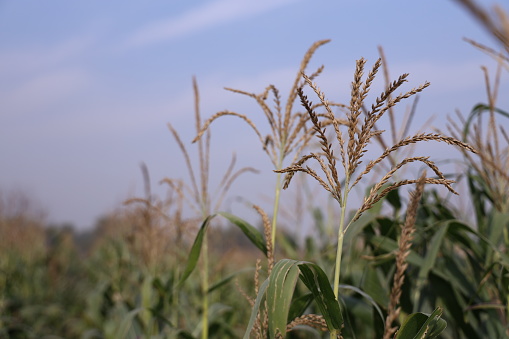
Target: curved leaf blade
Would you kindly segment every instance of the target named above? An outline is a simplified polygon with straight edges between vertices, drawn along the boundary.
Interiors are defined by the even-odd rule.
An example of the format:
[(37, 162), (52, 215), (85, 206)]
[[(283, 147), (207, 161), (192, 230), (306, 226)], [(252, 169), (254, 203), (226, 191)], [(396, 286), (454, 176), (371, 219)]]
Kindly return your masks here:
[(348, 289), (353, 291), (359, 294), (365, 298), (375, 309), (380, 317), (382, 322), (385, 327), (385, 318), (382, 311), (375, 300), (367, 293), (360, 289), (354, 286), (350, 285), (344, 285), (342, 284), (338, 286), (343, 289)]
[(214, 214), (207, 217), (203, 222), (192, 246), (191, 249), (188, 262), (180, 280), (174, 289), (178, 289), (187, 279), (191, 274), (196, 266), (201, 252), (202, 243), (211, 220), (217, 215)]
[(288, 319), (292, 320), (303, 315), (305, 311), (309, 306), (313, 300), (315, 296), (311, 293), (307, 293), (293, 300), (292, 301), (289, 312)]
[(340, 330), (343, 324), (343, 319), (340, 306), (331, 287), (327, 276), (323, 270), (316, 264), (307, 262), (301, 262), (298, 264), (301, 273), (300, 277), (303, 282), (313, 294), (320, 310), (325, 320), (330, 331)]
[(204, 220), (197, 234), (194, 242), (191, 248), (188, 261), (185, 269), (180, 279), (175, 288), (178, 289), (189, 277), (194, 270), (198, 262), (201, 253), (201, 249), (206, 232), (211, 221), (216, 215), (221, 215), (240, 228), (245, 235), (250, 239), (252, 243), (266, 255), (267, 255), (267, 249), (265, 241), (262, 235), (256, 228), (245, 221), (244, 220), (226, 212), (219, 212), (219, 213), (210, 215)]
[(270, 338), (275, 338), (277, 331), (281, 334), (282, 338), (286, 338), (286, 326), (288, 322), (288, 316), (294, 291), (299, 275), (299, 261), (288, 259), (282, 259), (275, 264), (273, 269), (269, 278), (269, 285), (267, 291), (267, 301)]
[(242, 232), (249, 238), (252, 243), (266, 255), (267, 255), (267, 249), (265, 240), (261, 233), (253, 226), (246, 221), (236, 216), (226, 212), (218, 212), (218, 214), (224, 217), (230, 221), (230, 222), (239, 227)]

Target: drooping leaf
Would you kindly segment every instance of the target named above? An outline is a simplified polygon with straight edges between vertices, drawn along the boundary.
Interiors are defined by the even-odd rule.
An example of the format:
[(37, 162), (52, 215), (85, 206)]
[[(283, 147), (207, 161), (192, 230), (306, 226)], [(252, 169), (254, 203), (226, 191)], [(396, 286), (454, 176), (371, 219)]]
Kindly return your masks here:
[(288, 322), (288, 315), (296, 283), (298, 279), (299, 273), (298, 261), (289, 259), (282, 259), (275, 264), (269, 278), (269, 285), (267, 291), (267, 299), (269, 334), (271, 339), (275, 338), (277, 332), (279, 332), (284, 339), (286, 336), (286, 326)]
[[(316, 300), (318, 307), (327, 323), (328, 328), (332, 331), (339, 333), (343, 325), (343, 319), (340, 306), (334, 295), (328, 279), (324, 271), (316, 264), (288, 259), (282, 259), (275, 264), (270, 276), (262, 285), (259, 291), (244, 338), (247, 339), (254, 325), (254, 322), (259, 311), (260, 304), (265, 293), (267, 301), (269, 325), (269, 337), (273, 339), (278, 331), (284, 339), (286, 336), (286, 327), (288, 322), (296, 317), (301, 315), (307, 306), (313, 299)], [(311, 293), (292, 300), (295, 290), (296, 283), (299, 276)], [(292, 318), (288, 318), (291, 313)]]
[(339, 330), (343, 327), (343, 318), (340, 306), (331, 287), (327, 276), (323, 270), (316, 264), (307, 262), (301, 262), (298, 264), (301, 273), (300, 277), (303, 282), (313, 294), (321, 313), (325, 320), (330, 331)]
[(385, 318), (382, 311), (378, 305), (372, 297), (368, 294), (358, 288), (354, 286), (348, 285), (342, 285), (338, 286), (343, 289), (348, 289), (353, 291), (359, 294), (365, 298), (373, 307), (376, 311), (383, 322), (384, 322)]
[(224, 217), (230, 221), (230, 222), (239, 227), (242, 232), (249, 238), (254, 245), (258, 248), (267, 256), (267, 250), (266, 243), (262, 235), (255, 227), (251, 225), (246, 221), (236, 216), (226, 212), (218, 212), (218, 214)]
[[(463, 138), (465, 141), (470, 131), (470, 125), (476, 116), (477, 116), (483, 113), (489, 113), (491, 110), (490, 106), (483, 103), (478, 103), (480, 104), (475, 105), (471, 112), (470, 113), (464, 125), (463, 136)], [(494, 112), (499, 114), (504, 117), (509, 118), (509, 113), (502, 110), (498, 108), (494, 108)]]

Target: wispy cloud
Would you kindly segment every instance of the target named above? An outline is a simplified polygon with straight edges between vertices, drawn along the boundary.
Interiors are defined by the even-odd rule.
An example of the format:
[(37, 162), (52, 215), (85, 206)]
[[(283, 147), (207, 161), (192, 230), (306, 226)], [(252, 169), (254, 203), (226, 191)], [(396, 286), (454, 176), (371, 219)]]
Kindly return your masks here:
[(69, 62), (75, 61), (81, 55), (90, 49), (94, 42), (93, 36), (76, 37), (50, 45), (34, 44), (20, 48), (5, 50), (7, 49), (0, 50), (0, 76), (4, 79), (9, 76), (13, 76), (18, 79), (27, 75), (31, 76), (35, 73), (47, 70), (51, 68), (58, 68)]
[(18, 118), (26, 116), (36, 116), (49, 109), (58, 106), (61, 101), (77, 93), (91, 81), (89, 74), (80, 69), (61, 69), (36, 76), (9, 90), (4, 89), (3, 94), (0, 95), (0, 109), (2, 110), (4, 118)]
[(135, 47), (158, 42), (170, 40), (212, 27), (247, 18), (294, 2), (297, 0), (266, 0), (250, 1), (228, 0), (216, 0), (195, 8), (177, 17), (172, 17), (165, 20), (144, 26), (134, 33), (128, 40), (126, 44), (127, 47)]

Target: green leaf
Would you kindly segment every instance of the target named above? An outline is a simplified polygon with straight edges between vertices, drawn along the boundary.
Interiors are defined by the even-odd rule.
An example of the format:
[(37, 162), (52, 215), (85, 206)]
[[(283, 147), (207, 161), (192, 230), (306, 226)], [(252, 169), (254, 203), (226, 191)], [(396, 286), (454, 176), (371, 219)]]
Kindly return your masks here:
[(243, 233), (249, 238), (254, 245), (258, 248), (267, 256), (267, 249), (265, 240), (261, 233), (253, 226), (244, 220), (234, 215), (230, 214), (226, 212), (218, 212), (218, 214), (226, 218), (232, 223), (240, 228)]
[(292, 301), (289, 312), (288, 319), (292, 320), (303, 315), (305, 311), (313, 300), (314, 299), (314, 295), (312, 293), (308, 293), (296, 298), (295, 297)]
[[(368, 240), (372, 243), (375, 248), (381, 249), (389, 253), (393, 252), (399, 248), (398, 243), (394, 240), (388, 237), (375, 235), (371, 235)], [(407, 262), (413, 265), (419, 266), (423, 266), (423, 258), (419, 256), (416, 252), (411, 250), (407, 258)]]
[(448, 229), (448, 222), (443, 225), (438, 227), (437, 226), (438, 230), (430, 241), (430, 246), (429, 246), (425, 257), (424, 262), (419, 272), (419, 279), (426, 279), (429, 272), (433, 267), (435, 263), (438, 253)]
[(132, 327), (133, 322), (135, 318), (138, 314), (139, 313), (145, 309), (142, 308), (137, 308), (133, 310), (132, 310), (126, 314), (116, 331), (114, 336), (117, 338), (128, 338), (128, 335), (129, 331)]
[[(214, 334), (210, 331), (214, 328), (217, 329), (217, 326), (226, 327), (222, 329), (227, 329), (228, 326), (223, 320), (224, 315), (232, 311), (232, 308), (233, 307), (218, 303), (215, 303), (209, 306), (208, 314), (207, 323), (209, 327), (209, 336), (214, 338)], [(203, 318), (191, 333), (195, 337), (199, 337), (203, 330)]]
[(449, 221), (448, 239), (453, 240), (461, 247), (468, 249), (476, 259), (485, 257), (482, 254), (482, 249), (478, 242), (473, 240), (476, 239), (471, 235), (475, 235), (476, 238), (479, 238), (479, 232), (468, 225), (458, 220), (454, 219)]
[[(371, 265), (366, 265), (368, 266), (364, 269), (365, 275), (362, 286), (363, 290), (373, 298), (378, 304), (383, 305), (389, 305), (389, 295), (388, 291), (390, 290), (387, 283), (383, 277), (381, 277), (381, 273), (378, 268), (374, 267)], [(392, 255), (390, 259), (395, 260)]]
[[(474, 107), (470, 113), (468, 118), (464, 126), (463, 135), (464, 140), (465, 140), (469, 133), (470, 125), (476, 116), (481, 114), (484, 113), (489, 113), (491, 110), (490, 106), (482, 103), (480, 103), (475, 106)], [(494, 112), (499, 114), (504, 117), (509, 118), (509, 113), (506, 112), (498, 108), (494, 108)]]
[(290, 234), (285, 234), (284, 236), (278, 237), (278, 247), (286, 257), (290, 257), (294, 258), (299, 257), (299, 246), (295, 238)]
[(209, 215), (203, 222), (193, 244), (189, 255), (189, 259), (187, 263), (186, 267), (180, 280), (174, 289), (178, 289), (187, 279), (193, 271), (197, 264), (201, 251), (202, 243), (211, 220), (216, 216), (214, 215)]
[(260, 232), (254, 227), (245, 221), (235, 216), (225, 212), (219, 212), (219, 213), (208, 216), (203, 222), (192, 246), (187, 264), (182, 276), (175, 289), (178, 289), (188, 278), (195, 268), (199, 259), (204, 238), (211, 220), (217, 215), (221, 215), (240, 228), (243, 232), (251, 241), (258, 248), (267, 256), (267, 251), (266, 244)]
[(253, 268), (246, 268), (233, 273), (221, 279), (213, 284), (212, 285), (208, 290), (208, 293), (210, 293), (215, 290), (227, 284), (234, 278), (239, 274), (248, 271), (252, 271), (255, 269)]
[(177, 334), (177, 338), (180, 339), (197, 339), (189, 333), (183, 330), (179, 330)]
[(265, 293), (269, 284), (269, 279), (266, 279), (262, 284), (259, 289), (258, 294), (253, 307), (248, 325), (245, 333), (243, 339), (249, 339), (250, 335), (251, 332), (253, 328), (259, 311), (260, 305), (263, 299), (264, 299)]
[[(470, 233), (475, 236), (479, 238), (485, 246), (487, 246), (496, 253), (500, 260), (496, 262), (500, 264), (509, 269), (509, 256), (503, 252), (483, 234), (469, 226), (459, 221), (455, 220), (450, 220), (450, 228), (453, 227), (459, 230)], [(464, 247), (468, 248), (468, 250), (474, 252), (478, 258), (485, 260), (487, 256), (485, 251), (482, 252), (478, 247), (478, 245), (470, 239), (470, 242), (466, 241), (462, 241)], [(502, 214), (502, 218), (505, 215), (505, 219), (501, 222), (509, 223), (509, 216), (508, 214)], [(497, 226), (500, 227), (500, 225)]]
[(320, 310), (325, 320), (330, 331), (342, 329), (343, 319), (340, 306), (331, 287), (327, 276), (323, 270), (316, 264), (307, 262), (300, 262), (298, 265), (300, 269), (301, 273), (300, 277), (303, 282), (313, 294)]
[[(504, 230), (506, 230), (509, 225), (509, 213), (502, 213), (494, 209), (489, 218), (487, 233), (486, 235), (490, 243), (496, 248), (500, 247), (498, 245), (502, 242), (504, 237), (503, 234)], [(497, 252), (499, 251), (495, 250), (486, 256), (485, 261), (485, 265), (488, 266), (493, 260), (493, 252)]]
[(398, 189), (397, 189), (390, 191), (386, 196), (386, 200), (393, 206), (396, 211), (398, 211), (401, 209), (402, 205), (401, 200)]
[(302, 314), (304, 305), (307, 305), (311, 299), (308, 294), (291, 302), (295, 291), (296, 282), (299, 277), (310, 291), (320, 310), (325, 320), (330, 331), (339, 332), (343, 325), (343, 318), (340, 306), (334, 295), (327, 276), (323, 270), (316, 264), (288, 259), (282, 259), (276, 263), (269, 277), (262, 285), (259, 291), (251, 316), (249, 324), (243, 339), (248, 339), (258, 313), (260, 304), (265, 293), (267, 301), (267, 313), (269, 321), (269, 337), (274, 339), (277, 332), (281, 333), (282, 337), (286, 338), (286, 327), (289, 320), (289, 314)]
[(418, 333), (425, 322), (427, 321), (428, 317), (425, 313), (413, 313), (408, 316), (397, 332), (395, 339), (412, 339), (416, 338), (417, 333)]
[(441, 246), (447, 232), (449, 224), (447, 222), (436, 227), (438, 229), (430, 241), (430, 245), (425, 256), (423, 264), (420, 268), (418, 276), (414, 304), (414, 312), (416, 307), (418, 307), (422, 289), (427, 279), (429, 273), (434, 266)]
[(478, 175), (474, 175), (473, 171), (469, 171), (467, 178), (470, 193), (470, 197), (476, 214), (477, 222), (479, 226), (479, 231), (484, 232), (483, 225), (484, 227), (484, 221), (486, 214), (485, 210), (486, 196), (489, 200), (489, 189), (485, 181)]
[(447, 322), (439, 317), (442, 315), (442, 308), (436, 308), (433, 313), (429, 316), (427, 320), (421, 328), (416, 337), (419, 339), (430, 338), (434, 338), (438, 336), (447, 326)]
[(374, 308), (376, 310), (382, 321), (383, 324), (385, 320), (385, 318), (382, 311), (378, 305), (372, 297), (368, 294), (358, 288), (354, 286), (348, 285), (339, 285), (340, 288), (344, 289), (348, 289), (353, 291), (359, 294), (365, 298)]
[(289, 259), (282, 259), (275, 264), (273, 269), (269, 278), (269, 285), (267, 291), (267, 300), (269, 327), (269, 332), (270, 338), (275, 338), (276, 333), (279, 332), (284, 339), (286, 336), (286, 327), (288, 320), (288, 315), (292, 298), (299, 273), (298, 261)]
[(140, 317), (144, 328), (149, 328), (152, 318), (151, 312), (149, 311), (152, 306), (153, 300), (154, 298), (153, 279), (149, 274), (144, 279), (141, 288), (141, 306), (145, 309), (140, 312)]
[(430, 315), (422, 313), (414, 313), (409, 315), (396, 334), (395, 339), (430, 339), (436, 337), (446, 328), (447, 324), (444, 320), (440, 318), (442, 312), (441, 308), (438, 308)]
[(448, 317), (456, 333), (462, 332), (465, 338), (473, 339), (484, 338), (485, 336), (479, 334), (479, 330), (482, 331), (476, 324), (478, 320), (477, 316), (465, 310), (468, 304), (472, 294), (461, 295), (460, 290), (455, 282), (454, 277), (442, 277), (432, 273), (429, 277), (430, 284), (432, 287), (433, 293), (440, 299), (441, 303), (448, 313)]

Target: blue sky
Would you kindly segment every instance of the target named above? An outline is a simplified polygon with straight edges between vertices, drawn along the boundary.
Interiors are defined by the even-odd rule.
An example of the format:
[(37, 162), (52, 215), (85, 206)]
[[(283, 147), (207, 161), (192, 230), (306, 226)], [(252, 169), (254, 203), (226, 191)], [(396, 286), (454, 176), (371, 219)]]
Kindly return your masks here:
[[(257, 123), (263, 124), (262, 114), (249, 98), (225, 91), (224, 86), (259, 93), (269, 84), (277, 85), (286, 97), (305, 51), (315, 40), (333, 39), (318, 50), (311, 63), (310, 70), (324, 63), (326, 71), (316, 80), (332, 101), (347, 102), (356, 58), (365, 57), (370, 65), (377, 59), (377, 45), (384, 47), (393, 79), (405, 72), (411, 73), (408, 90), (428, 80), (432, 84), (422, 95), (413, 128), (417, 130), (430, 116), (435, 116), (434, 125), (443, 128), (446, 116), (459, 109), (466, 114), (475, 103), (485, 100), (482, 64), (494, 69), (494, 61), (462, 40), (465, 36), (495, 47), (495, 42), (453, 1), (358, 0), (354, 1), (257, 0), (159, 1), (4, 1), (0, 4), (0, 190), (21, 189), (48, 211), (49, 222), (70, 222), (79, 227), (92, 226), (97, 218), (119, 206), (125, 198), (143, 193), (139, 162), (144, 161), (148, 166), (156, 193), (164, 193), (156, 182), (165, 177), (187, 179), (182, 156), (167, 127), (168, 121), (177, 129), (188, 146), (194, 135), (192, 77), (197, 76), (201, 97), (201, 110), (204, 118), (224, 109), (245, 113)], [(212, 126), (212, 175), (217, 176), (226, 168), (232, 152), (236, 152), (241, 166), (251, 166), (262, 170), (259, 175), (248, 174), (234, 186), (232, 194), (247, 196), (251, 201), (268, 200), (274, 180), (269, 161), (261, 150), (254, 134), (240, 121), (226, 118)], [(431, 148), (437, 158), (451, 156)], [(507, 107), (508, 99), (502, 98), (499, 105)], [(489, 7), (493, 1), (482, 1)]]

